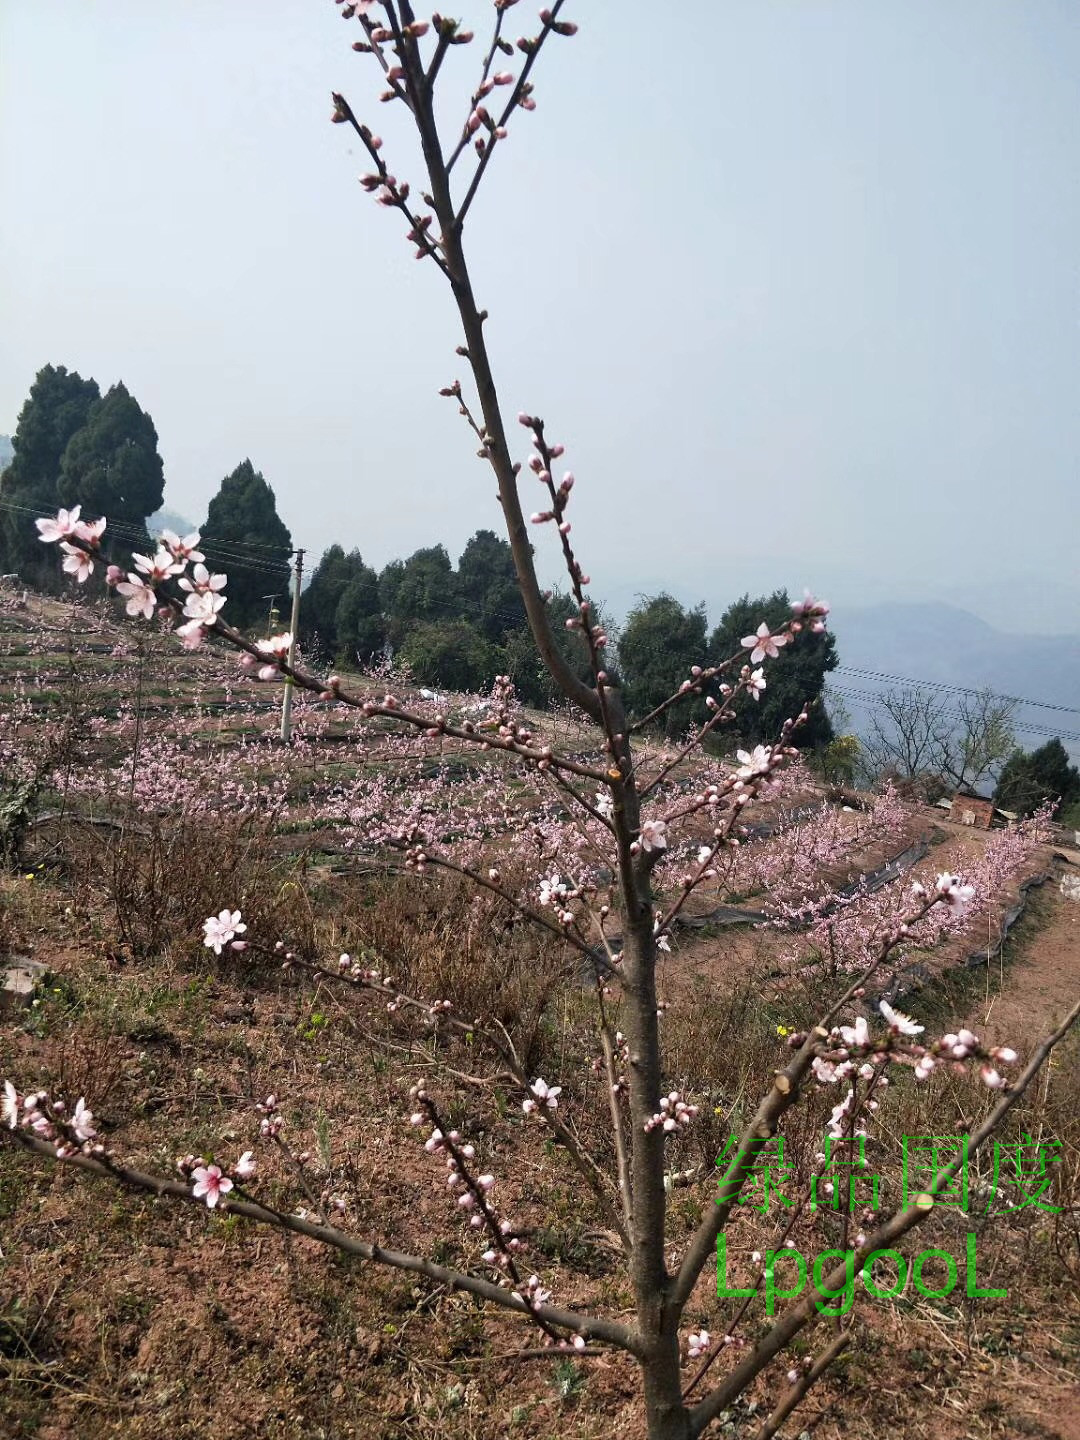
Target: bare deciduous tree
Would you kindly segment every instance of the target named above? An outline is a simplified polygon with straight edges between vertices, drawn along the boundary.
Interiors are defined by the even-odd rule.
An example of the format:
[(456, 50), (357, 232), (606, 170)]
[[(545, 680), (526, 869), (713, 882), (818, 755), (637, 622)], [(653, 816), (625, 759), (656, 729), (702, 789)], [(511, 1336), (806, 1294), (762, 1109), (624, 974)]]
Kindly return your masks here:
[(875, 708), (865, 746), (872, 770), (910, 781), (937, 777), (953, 788), (975, 787), (994, 774), (1016, 747), (1013, 725), (1017, 702), (986, 689), (957, 696), (919, 686), (888, 690), (875, 699)]

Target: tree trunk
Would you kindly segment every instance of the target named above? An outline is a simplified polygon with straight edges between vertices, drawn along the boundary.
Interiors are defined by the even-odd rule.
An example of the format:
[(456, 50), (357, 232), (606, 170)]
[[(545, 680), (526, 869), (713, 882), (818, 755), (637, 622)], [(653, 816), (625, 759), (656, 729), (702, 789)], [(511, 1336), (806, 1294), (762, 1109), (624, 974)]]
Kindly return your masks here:
[(689, 1409), (682, 1403), (678, 1333), (657, 1335), (653, 1341), (655, 1348), (652, 1354), (641, 1361), (648, 1436), (650, 1440), (689, 1440), (692, 1434)]

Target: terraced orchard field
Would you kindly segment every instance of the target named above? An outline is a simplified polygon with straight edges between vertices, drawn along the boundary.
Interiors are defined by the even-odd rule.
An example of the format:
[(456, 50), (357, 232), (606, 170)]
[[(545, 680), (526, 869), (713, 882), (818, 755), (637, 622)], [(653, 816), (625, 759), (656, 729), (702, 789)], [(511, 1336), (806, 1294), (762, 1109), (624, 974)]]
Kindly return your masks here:
[[(256, 682), (213, 646), (187, 654), (167, 632), (118, 620), (111, 605), (4, 595), (0, 605), (1, 959), (11, 984), (0, 1024), (0, 1079), (89, 1107), (110, 1167), (158, 1177), (156, 1194), (4, 1145), (0, 1150), (0, 1432), (38, 1437), (600, 1437), (642, 1434), (635, 1363), (602, 1343), (552, 1348), (517, 1315), (439, 1279), (439, 1266), (491, 1277), (484, 1240), (410, 1117), (421, 1082), (486, 1173), (530, 1272), (557, 1305), (624, 1318), (634, 1307), (605, 1178), (620, 1168), (612, 1115), (623, 1102), (621, 932), (603, 795), (589, 782), (440, 734), (435, 716), (478, 728), (504, 721), (585, 764), (597, 747), (583, 716), (517, 710), (507, 695), (428, 697), (399, 677), (348, 675), (349, 688), (430, 714), (432, 735), (298, 693), (292, 743), (277, 739), (281, 684)], [(716, 1163), (806, 1029), (850, 983), (920, 885), (948, 872), (975, 890), (970, 905), (931, 910), (843, 1018), (880, 1025), (882, 999), (932, 1036), (965, 1028), (1024, 1059), (1080, 990), (1078, 858), (1047, 821), (976, 833), (893, 794), (832, 794), (797, 758), (779, 769), (712, 854), (719, 804), (743, 760), (649, 743), (637, 753), (661, 825), (646, 834), (663, 850), (651, 874), (663, 953), (658, 1004), (671, 1092), (687, 1110), (666, 1141), (667, 1238), (674, 1265), (716, 1198)], [(832, 1437), (1080, 1437), (1080, 1067), (1075, 1039), (1063, 1044), (990, 1147), (972, 1159), (963, 1204), (935, 1209), (915, 1247), (977, 1261), (977, 1286), (907, 1285), (886, 1299), (853, 1285), (854, 1338), (785, 1433)], [(944, 1066), (922, 1080), (908, 1068), (865, 1116), (868, 1189), (853, 1212), (784, 1202), (807, 1187), (844, 1090), (827, 1077), (782, 1118), (783, 1170), (772, 1206), (748, 1190), (725, 1233), (727, 1294), (708, 1265), (685, 1313), (724, 1373), (768, 1330), (760, 1257), (772, 1249), (844, 1249), (858, 1229), (902, 1202), (915, 1140), (969, 1132), (994, 1102), (994, 1089)], [(215, 1162), (267, 1211), (420, 1256), (427, 1269), (398, 1270), (221, 1206), (179, 1203)], [(719, 1433), (753, 1436), (774, 1400), (776, 1377), (763, 1374), (727, 1412)], [(1009, 1169), (1008, 1158), (1040, 1145), (1042, 1188)], [(798, 1369), (812, 1344), (799, 1336), (783, 1361)]]

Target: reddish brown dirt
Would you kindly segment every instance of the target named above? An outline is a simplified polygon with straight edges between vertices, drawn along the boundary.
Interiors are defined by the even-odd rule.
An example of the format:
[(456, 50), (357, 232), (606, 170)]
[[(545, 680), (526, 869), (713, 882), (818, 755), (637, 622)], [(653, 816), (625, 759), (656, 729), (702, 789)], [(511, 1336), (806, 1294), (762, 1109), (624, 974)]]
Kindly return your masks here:
[(1023, 946), (1006, 971), (998, 959), (987, 966), (985, 999), (971, 1010), (968, 1023), (998, 1044), (1010, 1036), (1027, 1037), (1043, 1033), (1062, 1017), (1080, 994), (1080, 901), (1067, 898), (1059, 888), (1063, 868), (1058, 864), (1046, 885), (1035, 894), (1033, 905), (1038, 909), (1037, 930), (1030, 943)]

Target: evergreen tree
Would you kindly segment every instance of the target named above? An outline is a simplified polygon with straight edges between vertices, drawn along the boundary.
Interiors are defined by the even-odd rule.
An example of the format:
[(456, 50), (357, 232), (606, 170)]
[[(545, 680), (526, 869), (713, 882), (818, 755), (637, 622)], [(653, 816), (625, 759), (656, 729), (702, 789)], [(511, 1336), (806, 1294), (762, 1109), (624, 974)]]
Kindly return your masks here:
[(310, 583), (301, 598), (299, 626), (300, 635), (308, 644), (317, 643), (326, 657), (331, 658), (337, 656), (339, 650), (336, 627), (336, 612), (342, 596), (356, 572), (357, 566), (362, 564), (358, 550), (347, 555), (342, 546), (334, 544), (325, 551), (314, 571)]
[(83, 427), (100, 395), (97, 381), (49, 364), (39, 371), (19, 415), (13, 443), (14, 456), (0, 479), (0, 558), (4, 570), (19, 573), (25, 580), (54, 586), (58, 569), (39, 542), (34, 518), (55, 513), (60, 506), (58, 485), (64, 453), (73, 436)]
[(504, 645), (510, 632), (528, 631), (528, 622), (509, 543), (490, 530), (478, 530), (468, 542), (458, 562), (458, 591), (465, 618), (495, 644)]
[(1080, 770), (1069, 762), (1068, 755), (1060, 739), (1056, 737), (1031, 753), (1017, 749), (1010, 757), (1002, 769), (994, 795), (995, 806), (1028, 816), (1048, 800), (1066, 806), (1080, 797)]
[(512, 631), (504, 637), (504, 643), (500, 648), (501, 659), (499, 672), (508, 675), (513, 682), (518, 695), (525, 703), (544, 708), (555, 698), (553, 686), (536, 648), (531, 631)]
[[(635, 717), (641, 718), (673, 694), (688, 677), (692, 666), (704, 664), (706, 651), (706, 617), (703, 605), (689, 610), (669, 594), (664, 593), (640, 602), (628, 615), (617, 649), (623, 669), (632, 678), (627, 687), (627, 703)], [(657, 722), (666, 735), (680, 734), (690, 722), (695, 706), (704, 714), (701, 697), (692, 697), (673, 706)]]
[[(805, 705), (809, 711), (809, 721), (792, 734), (792, 743), (803, 749), (814, 749), (833, 740), (833, 728), (821, 699), (826, 674), (839, 664), (833, 635), (828, 630), (814, 635), (806, 629), (765, 666), (767, 688), (758, 702), (748, 696), (741, 697), (736, 707), (736, 726), (741, 742), (752, 746), (774, 739), (786, 719), (796, 717)], [(751, 599), (747, 594), (731, 605), (723, 615), (709, 642), (709, 662), (715, 665), (740, 651), (742, 639), (753, 633), (763, 621), (772, 630), (780, 629), (792, 616), (787, 590), (777, 590), (771, 595)]]
[(410, 668), (415, 679), (422, 684), (458, 691), (473, 691), (489, 688), (501, 666), (502, 653), (473, 626), (461, 619), (435, 623), (422, 622), (413, 626), (401, 648), (400, 657)]
[(457, 582), (449, 556), (443, 545), (419, 549), (405, 561), (399, 576), (395, 574), (392, 598), (387, 608), (390, 638), (396, 647), (400, 647), (411, 630), (421, 623), (437, 624), (457, 618), (459, 613)]
[(275, 594), (283, 601), (289, 592), (289, 559), (292, 549), (291, 534), (278, 515), (273, 489), (247, 458), (232, 473), (224, 478), (216, 496), (211, 500), (203, 532), (207, 537), (202, 545), (208, 568), (228, 574), (227, 603), (223, 618), (240, 627), (262, 627), (268, 608), (267, 595)]
[(151, 547), (145, 521), (162, 505), (164, 489), (163, 463), (158, 451), (158, 436), (152, 420), (122, 383), (118, 383), (90, 408), (85, 424), (73, 435), (63, 454), (57, 492), (63, 506), (81, 505), (88, 516), (107, 515), (109, 522), (102, 547), (109, 558), (122, 562), (133, 550), (144, 552)]
[(389, 618), (393, 614), (398, 589), (401, 583), (405, 568), (405, 562), (400, 559), (396, 559), (389, 562), (379, 575), (379, 584), (380, 602), (383, 613)]
[(344, 660), (366, 664), (383, 649), (386, 641), (386, 624), (381, 606), (378, 579), (374, 570), (363, 564), (358, 552), (353, 551), (347, 559), (356, 561), (353, 575), (341, 595), (334, 617), (334, 630), (336, 638), (336, 655)]

